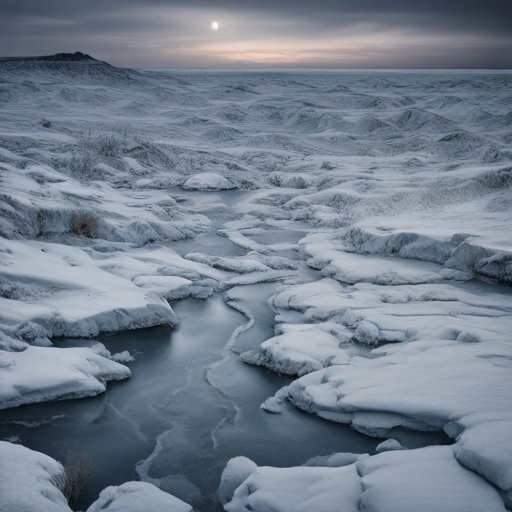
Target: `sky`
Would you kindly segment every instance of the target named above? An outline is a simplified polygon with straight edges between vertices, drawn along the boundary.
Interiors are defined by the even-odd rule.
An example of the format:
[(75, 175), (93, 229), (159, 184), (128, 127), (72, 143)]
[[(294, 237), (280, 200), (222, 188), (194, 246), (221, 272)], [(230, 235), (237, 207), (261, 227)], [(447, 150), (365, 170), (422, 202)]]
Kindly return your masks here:
[[(342, 68), (464, 68), (512, 68), (512, 0), (196, 0), (0, 0), (0, 56), (28, 56), (80, 51), (117, 66), (136, 67), (168, 67), (264, 69), (275, 68), (337, 69)], [(219, 30), (212, 30), (213, 21), (219, 22)]]

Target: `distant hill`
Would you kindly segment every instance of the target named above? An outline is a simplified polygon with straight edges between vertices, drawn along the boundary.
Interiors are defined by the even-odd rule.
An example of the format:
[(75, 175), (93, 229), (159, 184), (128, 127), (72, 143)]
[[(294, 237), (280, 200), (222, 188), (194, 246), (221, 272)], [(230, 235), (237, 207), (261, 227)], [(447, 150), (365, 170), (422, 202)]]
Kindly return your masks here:
[(20, 57), (0, 57), (0, 61), (14, 61), (18, 62), (33, 61), (60, 62), (68, 62), (72, 61), (76, 62), (87, 61), (98, 61), (89, 55), (81, 52), (77, 52), (73, 53), (59, 53), (52, 55), (42, 56)]
[(0, 68), (2, 75), (0, 82), (5, 81), (17, 82), (21, 79), (34, 81), (47, 80), (55, 80), (65, 83), (75, 83), (113, 85), (144, 83), (144, 78), (135, 70), (115, 67), (106, 62), (94, 58), (81, 52), (73, 53), (58, 53), (53, 55), (25, 57), (0, 57)]

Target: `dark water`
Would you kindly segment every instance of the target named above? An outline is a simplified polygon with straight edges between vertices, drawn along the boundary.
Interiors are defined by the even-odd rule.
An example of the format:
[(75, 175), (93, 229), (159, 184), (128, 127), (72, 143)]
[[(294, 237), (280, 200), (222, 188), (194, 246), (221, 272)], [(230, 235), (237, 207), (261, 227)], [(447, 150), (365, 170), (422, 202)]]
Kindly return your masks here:
[[(104, 487), (142, 478), (188, 502), (199, 512), (219, 511), (215, 496), (222, 470), (231, 457), (245, 455), (260, 465), (283, 467), (302, 464), (311, 457), (345, 451), (372, 454), (381, 440), (367, 437), (346, 426), (326, 421), (288, 406), (281, 415), (266, 414), (260, 410), (260, 404), (290, 381), (240, 361), (237, 353), (254, 348), (273, 335), (274, 315), (267, 305), (267, 300), (280, 285), (275, 283), (236, 287), (228, 292), (230, 299), (252, 315), (255, 324), (234, 338), (233, 333), (248, 323), (248, 318), (226, 304), (223, 295), (217, 294), (204, 301), (189, 298), (172, 305), (182, 322), (174, 331), (164, 327), (134, 331), (98, 338), (113, 353), (129, 350), (136, 357), (129, 365), (133, 376), (126, 381), (109, 383), (107, 393), (97, 397), (27, 406), (0, 412), (0, 439), (17, 437), (26, 446), (62, 460), (70, 447), (77, 445), (88, 450), (93, 456), (93, 478), (77, 506), (86, 509)], [(195, 238), (168, 245), (183, 255), (195, 249), (212, 254), (234, 256), (248, 252), (234, 246), (228, 239), (216, 235), (214, 226), (211, 231)], [(395, 429), (394, 436), (410, 447), (443, 442), (442, 436)], [(230, 191), (225, 193), (194, 195), (196, 203), (218, 201), (228, 205), (246, 198), (244, 191)], [(247, 236), (261, 243), (276, 243), (299, 240), (303, 233), (296, 232), (281, 236), (278, 229), (266, 234), (255, 231)], [(208, 215), (217, 227), (234, 217), (232, 211), (221, 208)], [(55, 344), (65, 347), (90, 342), (77, 340), (63, 340)]]
[[(139, 478), (136, 468), (138, 462), (146, 460), (138, 467), (142, 477), (192, 504), (200, 511), (216, 510), (215, 494), (222, 469), (229, 458), (243, 454), (261, 465), (285, 466), (301, 464), (311, 457), (338, 451), (373, 452), (378, 440), (369, 438), (345, 426), (331, 423), (289, 407), (283, 415), (269, 415), (260, 410), (259, 405), (289, 381), (240, 362), (237, 354), (224, 348), (236, 327), (246, 324), (248, 318), (226, 305), (221, 294), (206, 300), (188, 299), (173, 305), (182, 322), (175, 332), (163, 327), (123, 333), (99, 339), (114, 353), (125, 349), (136, 354), (136, 360), (129, 364), (133, 374), (129, 380), (109, 384), (107, 393), (99, 397), (28, 406), (0, 412), (0, 439), (17, 435), (24, 445), (61, 460), (69, 447), (76, 443), (91, 451), (94, 462), (92, 481), (78, 506), (86, 508), (104, 487)], [(255, 347), (273, 334), (273, 314), (266, 303), (276, 284), (239, 287), (229, 293), (257, 319), (254, 326), (240, 335), (232, 349), (243, 350)], [(76, 345), (75, 341), (61, 342), (61, 346)]]

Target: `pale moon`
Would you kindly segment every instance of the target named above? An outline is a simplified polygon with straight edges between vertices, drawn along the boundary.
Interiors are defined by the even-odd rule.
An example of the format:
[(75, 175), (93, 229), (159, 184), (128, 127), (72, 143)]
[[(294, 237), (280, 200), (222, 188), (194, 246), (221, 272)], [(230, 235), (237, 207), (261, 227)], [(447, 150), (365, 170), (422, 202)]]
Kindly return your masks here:
[(211, 26), (213, 30), (218, 30), (219, 26), (218, 22), (213, 22)]

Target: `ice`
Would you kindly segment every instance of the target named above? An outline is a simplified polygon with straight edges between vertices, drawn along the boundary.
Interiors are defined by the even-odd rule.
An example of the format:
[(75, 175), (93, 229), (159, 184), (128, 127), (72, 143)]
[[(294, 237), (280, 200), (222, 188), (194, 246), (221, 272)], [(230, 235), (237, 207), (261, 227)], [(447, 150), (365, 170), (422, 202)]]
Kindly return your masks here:
[(381, 443), (376, 447), (376, 451), (380, 453), (381, 452), (399, 450), (407, 449), (401, 445), (397, 440), (393, 439), (389, 439)]
[(42, 510), (50, 512), (67, 512), (71, 511), (64, 496), (54, 483), (63, 473), (63, 468), (61, 464), (46, 455), (31, 450), (22, 446), (8, 442), (0, 441), (0, 507), (3, 512), (20, 512)]
[(168, 512), (192, 512), (192, 507), (172, 495), (162, 491), (153, 485), (148, 483), (134, 481), (132, 482), (127, 482), (119, 486), (114, 486), (108, 487), (101, 492), (99, 497), (87, 510), (87, 512), (99, 512), (105, 510), (109, 512), (145, 512), (149, 511)]

